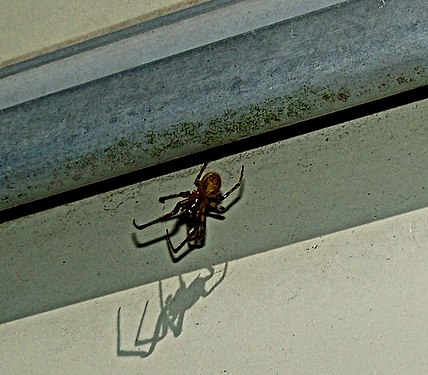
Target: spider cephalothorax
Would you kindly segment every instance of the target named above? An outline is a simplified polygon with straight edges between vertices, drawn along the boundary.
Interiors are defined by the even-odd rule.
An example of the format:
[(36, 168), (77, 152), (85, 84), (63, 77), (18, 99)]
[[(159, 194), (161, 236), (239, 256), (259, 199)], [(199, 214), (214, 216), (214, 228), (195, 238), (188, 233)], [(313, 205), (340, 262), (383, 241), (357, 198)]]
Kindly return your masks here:
[[(206, 168), (208, 163), (204, 163), (194, 182), (196, 189), (191, 192), (186, 191), (158, 198), (162, 204), (168, 199), (179, 197), (185, 198), (178, 202), (172, 211), (164, 215), (157, 219), (145, 224), (137, 225), (134, 218), (133, 223), (136, 228), (140, 230), (144, 229), (156, 223), (167, 220), (180, 212), (184, 213), (187, 226), (187, 236), (180, 244), (177, 248), (174, 248), (171, 242), (168, 231), (166, 229), (166, 236), (169, 250), (174, 261), (178, 260), (194, 247), (203, 247), (205, 238), (206, 218), (208, 209), (213, 209), (221, 213), (225, 211), (225, 208), (219, 204), (239, 187), (243, 177), (244, 167), (242, 166), (239, 181), (223, 195), (220, 190), (221, 186), (221, 178), (219, 174), (215, 172), (208, 172), (201, 178), (203, 172)], [(187, 243), (191, 245), (190, 249), (178, 255), (180, 249)]]

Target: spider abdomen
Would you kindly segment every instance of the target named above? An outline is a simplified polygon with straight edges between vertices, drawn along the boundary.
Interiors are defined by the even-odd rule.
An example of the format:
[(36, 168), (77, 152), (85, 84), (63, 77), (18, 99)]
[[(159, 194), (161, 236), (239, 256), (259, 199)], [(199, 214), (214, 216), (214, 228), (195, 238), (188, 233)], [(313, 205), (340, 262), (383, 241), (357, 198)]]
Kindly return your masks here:
[(199, 188), (198, 186), (198, 191), (206, 195), (207, 196), (212, 197), (216, 196), (219, 192), (221, 187), (221, 178), (219, 174), (215, 172), (207, 172), (209, 173), (205, 174), (201, 181)]

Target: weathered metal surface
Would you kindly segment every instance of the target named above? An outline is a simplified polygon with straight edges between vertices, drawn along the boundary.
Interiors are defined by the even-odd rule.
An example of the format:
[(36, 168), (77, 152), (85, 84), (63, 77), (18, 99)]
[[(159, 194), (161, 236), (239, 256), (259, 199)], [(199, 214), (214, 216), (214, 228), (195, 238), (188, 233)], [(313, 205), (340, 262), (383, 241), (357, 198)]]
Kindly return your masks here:
[(299, 17), (89, 83), (0, 111), (0, 210), (70, 189), (246, 137), (424, 85), (428, 83), (428, 27), (426, 18), (428, 3), (423, 0), (408, 2), (390, 0), (384, 6), (372, 0), (357, 0)]
[(346, 0), (266, 0), (262, 2), (258, 0), (214, 0), (115, 32), (66, 48), (14, 65), (0, 69), (1, 88), (0, 95), (0, 110), (40, 97), (123, 71), (197, 48), (212, 43), (270, 25), (340, 3)]

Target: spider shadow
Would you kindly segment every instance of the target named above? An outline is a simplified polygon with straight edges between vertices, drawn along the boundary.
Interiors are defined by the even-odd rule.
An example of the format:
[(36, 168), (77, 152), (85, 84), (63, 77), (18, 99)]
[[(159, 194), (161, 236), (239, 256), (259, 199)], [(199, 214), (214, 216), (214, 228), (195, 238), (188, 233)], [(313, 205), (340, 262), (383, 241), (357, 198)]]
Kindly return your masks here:
[[(180, 336), (183, 327), (185, 312), (191, 308), (199, 299), (209, 296), (219, 285), (224, 279), (227, 273), (228, 263), (225, 263), (222, 274), (218, 280), (207, 290), (207, 282), (213, 278), (214, 274), (214, 269), (212, 266), (208, 267), (209, 275), (202, 277), (199, 275), (187, 286), (181, 275), (178, 276), (179, 282), (179, 287), (175, 293), (167, 296), (164, 303), (163, 299), (162, 282), (159, 281), (160, 312), (157, 319), (153, 335), (149, 338), (141, 339), (143, 324), (147, 310), (149, 301), (146, 302), (139, 324), (134, 342), (134, 350), (125, 350), (121, 348), (121, 332), (120, 328), (121, 316), (121, 308), (118, 309), (117, 316), (117, 356), (125, 356), (123, 357), (137, 356), (143, 358), (150, 356), (154, 351), (158, 343), (165, 338), (169, 330), (173, 333), (174, 337)], [(143, 346), (148, 346), (147, 350), (140, 349)]]
[[(138, 240), (137, 233), (133, 232), (131, 235), (132, 240), (134, 244), (137, 248), (144, 248), (152, 245), (161, 241), (166, 241), (167, 239), (166, 235), (163, 235), (147, 241), (142, 242)], [(170, 232), (170, 236), (174, 236), (178, 231), (180, 226), (184, 225), (186, 222), (186, 218), (181, 214), (176, 216), (175, 216), (168, 219), (162, 222), (167, 222), (178, 218), (173, 228)]]

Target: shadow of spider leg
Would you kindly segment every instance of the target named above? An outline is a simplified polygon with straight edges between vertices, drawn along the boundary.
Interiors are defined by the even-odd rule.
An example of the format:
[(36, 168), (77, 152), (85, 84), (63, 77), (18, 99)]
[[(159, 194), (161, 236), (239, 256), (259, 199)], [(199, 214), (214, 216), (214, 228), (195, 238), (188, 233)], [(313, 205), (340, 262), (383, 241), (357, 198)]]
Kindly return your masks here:
[[(179, 213), (182, 208), (183, 204), (185, 200), (177, 203), (173, 209), (173, 210), (157, 219), (154, 220), (145, 224), (137, 225), (135, 218), (133, 221), (133, 225), (137, 228), (135, 229), (141, 230), (159, 222), (165, 221)], [(159, 198), (159, 200), (163, 203), (165, 199), (170, 199), (179, 196), (184, 196), (181, 194), (185, 194), (189, 193), (190, 196), (190, 192), (183, 192), (176, 194)]]
[(180, 251), (186, 244), (196, 240), (195, 235), (189, 234), (175, 249), (170, 238), (168, 230), (166, 230), (166, 240), (167, 238), (168, 249), (173, 260), (175, 262), (179, 260), (185, 255), (193, 249), (193, 246), (189, 246), (186, 250), (180, 253), (179, 254)]

